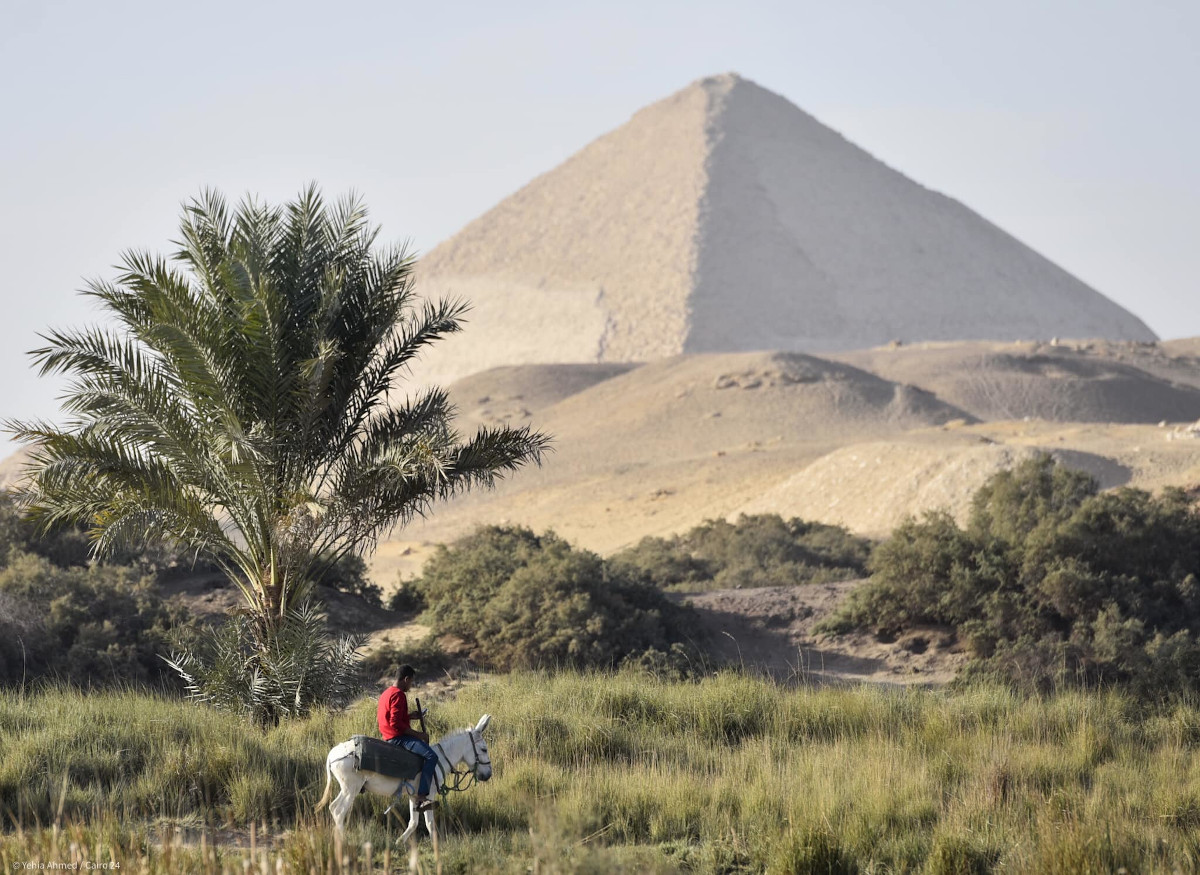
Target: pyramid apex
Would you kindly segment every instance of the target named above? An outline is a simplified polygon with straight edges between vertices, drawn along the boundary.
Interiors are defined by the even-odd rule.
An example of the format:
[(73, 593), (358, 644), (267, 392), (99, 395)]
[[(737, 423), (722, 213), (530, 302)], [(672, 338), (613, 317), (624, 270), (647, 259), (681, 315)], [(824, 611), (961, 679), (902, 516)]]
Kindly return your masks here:
[(708, 91), (727, 91), (740, 84), (755, 84), (735, 71), (728, 71), (703, 77), (692, 83), (691, 87), (698, 87)]

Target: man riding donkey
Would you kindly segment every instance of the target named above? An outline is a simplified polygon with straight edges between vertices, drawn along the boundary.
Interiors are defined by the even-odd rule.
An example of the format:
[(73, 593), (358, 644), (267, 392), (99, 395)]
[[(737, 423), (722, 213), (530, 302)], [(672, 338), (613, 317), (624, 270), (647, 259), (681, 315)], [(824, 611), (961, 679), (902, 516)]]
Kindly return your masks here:
[[(417, 812), (423, 812), (437, 807), (437, 801), (428, 799), (428, 795), (438, 762), (438, 757), (429, 744), (429, 734), (411, 727), (411, 720), (416, 719), (423, 721), (424, 712), (419, 710), (410, 711), (408, 707), (407, 694), (411, 688), (416, 673), (413, 666), (406, 664), (399, 668), (396, 685), (388, 687), (380, 697), (377, 712), (378, 727), (384, 741), (404, 748), (423, 759), (423, 763), (415, 800)], [(403, 782), (395, 794), (396, 801), (400, 802), (404, 786)]]

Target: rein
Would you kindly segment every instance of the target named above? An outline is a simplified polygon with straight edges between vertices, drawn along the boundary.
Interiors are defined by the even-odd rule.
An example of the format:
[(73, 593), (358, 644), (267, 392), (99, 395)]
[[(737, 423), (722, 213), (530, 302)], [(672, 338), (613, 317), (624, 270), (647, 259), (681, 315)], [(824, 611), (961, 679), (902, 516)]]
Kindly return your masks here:
[[(469, 730), (468, 732), (476, 762), (472, 767), (460, 769), (450, 768), (450, 759), (446, 754), (440, 742), (433, 745), (439, 756), (439, 767), (446, 779), (439, 781), (438, 791), (445, 801), (451, 792), (462, 792), (470, 788), (477, 782), (476, 769), (479, 764), (490, 765), (490, 759), (485, 760), (480, 756), (474, 732)], [(446, 767), (441, 766), (444, 760)]]

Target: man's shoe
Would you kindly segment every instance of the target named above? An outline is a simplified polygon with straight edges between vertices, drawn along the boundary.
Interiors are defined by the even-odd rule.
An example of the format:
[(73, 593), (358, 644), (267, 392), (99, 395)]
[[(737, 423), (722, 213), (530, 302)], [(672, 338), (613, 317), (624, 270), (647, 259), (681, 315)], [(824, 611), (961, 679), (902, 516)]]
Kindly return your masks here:
[(425, 799), (416, 803), (416, 812), (423, 812), (436, 809), (438, 806), (438, 800)]

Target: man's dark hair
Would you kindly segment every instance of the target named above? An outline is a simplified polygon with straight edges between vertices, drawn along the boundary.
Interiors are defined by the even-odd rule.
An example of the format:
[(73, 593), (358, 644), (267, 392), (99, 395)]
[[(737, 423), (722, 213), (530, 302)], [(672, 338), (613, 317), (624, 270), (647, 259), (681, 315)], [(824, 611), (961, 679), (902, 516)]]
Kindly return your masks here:
[(397, 678), (397, 685), (406, 678), (415, 677), (416, 671), (412, 665), (404, 664), (399, 667)]

